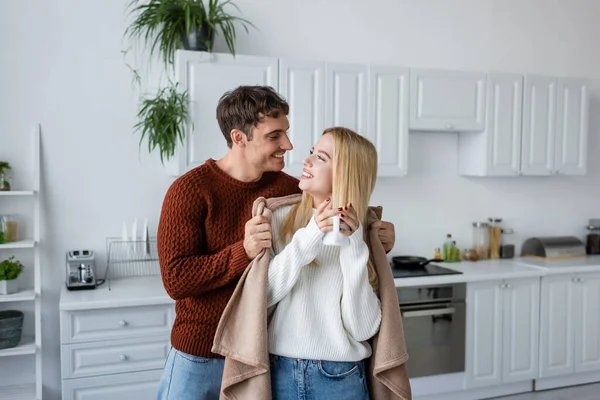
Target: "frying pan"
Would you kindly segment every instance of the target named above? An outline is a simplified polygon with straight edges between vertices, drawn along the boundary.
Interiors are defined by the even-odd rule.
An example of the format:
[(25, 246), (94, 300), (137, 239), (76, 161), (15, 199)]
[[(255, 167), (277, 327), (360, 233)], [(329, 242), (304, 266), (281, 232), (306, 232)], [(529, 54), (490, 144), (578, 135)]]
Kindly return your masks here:
[(409, 256), (393, 256), (392, 260), (394, 268), (403, 269), (413, 269), (422, 268), (432, 262), (443, 262), (443, 259), (428, 259), (423, 257)]

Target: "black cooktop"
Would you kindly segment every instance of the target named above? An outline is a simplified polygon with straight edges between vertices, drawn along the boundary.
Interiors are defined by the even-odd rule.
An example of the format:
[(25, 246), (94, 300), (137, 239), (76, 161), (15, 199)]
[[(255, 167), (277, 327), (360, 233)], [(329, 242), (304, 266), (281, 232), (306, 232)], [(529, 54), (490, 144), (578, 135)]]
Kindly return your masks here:
[(434, 264), (429, 264), (423, 267), (411, 269), (406, 269), (394, 268), (392, 265), (393, 278), (403, 278), (425, 276), (443, 275), (456, 274), (462, 274), (462, 272), (457, 271)]

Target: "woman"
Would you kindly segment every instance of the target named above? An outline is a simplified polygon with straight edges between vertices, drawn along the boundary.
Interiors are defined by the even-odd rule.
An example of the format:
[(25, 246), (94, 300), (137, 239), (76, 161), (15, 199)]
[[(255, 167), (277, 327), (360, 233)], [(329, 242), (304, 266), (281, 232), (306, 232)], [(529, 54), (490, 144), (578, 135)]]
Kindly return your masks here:
[[(268, 341), (271, 364), (272, 391), (274, 399), (292, 399), (302, 395), (310, 399), (369, 399), (364, 360), (371, 356), (371, 347), (367, 341), (377, 333), (381, 320), (381, 306), (376, 292), (377, 279), (363, 235), (369, 201), (376, 182), (377, 168), (377, 154), (373, 145), (365, 138), (346, 128), (334, 127), (326, 130), (304, 162), (304, 168), (299, 187), (304, 191), (300, 203), (275, 209), (272, 218), (273, 246), (274, 255), (269, 264), (267, 298), (270, 316), (268, 328)], [(349, 245), (341, 247), (323, 245), (324, 233), (332, 230), (331, 218), (339, 215), (342, 234), (349, 238)]]

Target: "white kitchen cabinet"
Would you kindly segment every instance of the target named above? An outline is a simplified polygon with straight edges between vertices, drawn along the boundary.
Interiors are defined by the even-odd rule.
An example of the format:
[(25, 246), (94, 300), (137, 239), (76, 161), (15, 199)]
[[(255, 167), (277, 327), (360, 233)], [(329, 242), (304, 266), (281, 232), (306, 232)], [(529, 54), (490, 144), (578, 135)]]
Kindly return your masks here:
[(302, 173), (304, 159), (323, 132), (324, 126), (325, 98), (325, 63), (314, 61), (310, 61), (282, 58), (279, 62), (279, 92), (287, 101), (290, 107), (289, 115), (290, 127), (288, 134), (294, 147), (292, 151), (286, 152), (286, 165), (284, 171), (293, 176), (299, 177)]
[(325, 114), (326, 127), (337, 126), (343, 126), (353, 130), (358, 133), (366, 136), (367, 122), (367, 114), (368, 66), (367, 64), (333, 63), (326, 63), (325, 95), (326, 97), (325, 104), (326, 109)]
[(541, 76), (527, 75), (525, 79), (524, 94), (521, 169), (522, 175), (585, 175), (587, 170), (587, 138), (589, 103), (586, 80), (571, 78), (558, 78)]
[(600, 274), (594, 273), (573, 275), (556, 275), (542, 278), (540, 330), (540, 377), (544, 378), (563, 375), (600, 370), (600, 311), (598, 307), (600, 300)]
[(589, 101), (586, 81), (579, 79), (546, 77), (542, 76), (523, 76), (515, 74), (495, 74), (488, 75), (486, 130), (482, 133), (460, 133), (458, 146), (459, 158), (459, 174), (467, 176), (507, 176), (528, 175), (532, 176), (555, 175), (582, 175), (586, 174), (587, 156), (588, 118)]
[(589, 98), (587, 87), (587, 81), (579, 79), (558, 78), (557, 83), (557, 107), (555, 133), (555, 149), (554, 168), (557, 174), (570, 175), (585, 175), (587, 171), (587, 142), (588, 138)]
[(408, 123), (409, 81), (409, 69), (400, 67), (390, 67), (371, 65), (369, 69), (369, 128), (366, 136), (372, 141), (378, 151), (378, 176), (401, 176), (406, 175), (408, 167), (408, 144), (409, 136)]
[(61, 382), (63, 400), (130, 399), (146, 399), (155, 398), (170, 346), (170, 335), (175, 316), (174, 302), (166, 293), (159, 276), (131, 276), (112, 280), (110, 292), (105, 284), (91, 291), (68, 291), (63, 285), (59, 301), (60, 317)]
[(459, 174), (470, 176), (514, 176), (520, 174), (521, 152), (521, 144), (523, 76), (516, 74), (508, 74), (494, 73), (488, 75), (487, 84), (487, 115), (484, 132), (459, 133), (458, 153), (459, 151), (458, 164)]
[(526, 76), (524, 97), (521, 170), (524, 175), (549, 175), (554, 173), (555, 144), (554, 139), (556, 116), (556, 79), (551, 77), (535, 76)]
[(537, 376), (538, 354), (539, 278), (534, 278), (499, 281), (469, 283), (467, 287), (467, 311), (465, 383), (466, 388), (485, 387), (509, 383), (533, 380)]
[(485, 122), (486, 80), (486, 74), (475, 72), (449, 71), (425, 69), (410, 69), (410, 129), (417, 131), (483, 131)]
[(278, 85), (278, 59), (271, 57), (221, 54), (191, 51), (178, 50), (176, 57), (177, 80), (181, 91), (187, 90), (189, 94), (189, 122), (186, 127), (186, 139), (183, 145), (179, 143), (176, 156), (170, 163), (170, 172), (175, 175), (183, 174), (190, 169), (202, 164), (209, 158), (218, 159), (225, 155), (228, 149), (226, 141), (221, 132), (216, 119), (216, 108), (219, 100), (226, 91), (232, 90), (241, 85), (267, 85), (277, 89)]
[(158, 391), (162, 370), (151, 370), (138, 372), (103, 376), (99, 377), (83, 378), (77, 380), (65, 381), (62, 389), (62, 400), (123, 400), (146, 399), (155, 399)]

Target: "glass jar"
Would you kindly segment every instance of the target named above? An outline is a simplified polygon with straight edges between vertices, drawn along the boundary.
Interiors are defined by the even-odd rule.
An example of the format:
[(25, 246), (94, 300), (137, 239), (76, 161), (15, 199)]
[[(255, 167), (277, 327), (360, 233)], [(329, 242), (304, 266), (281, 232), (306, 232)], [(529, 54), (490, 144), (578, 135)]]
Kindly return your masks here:
[(10, 175), (6, 172), (2, 172), (4, 173), (0, 173), (0, 191), (10, 191), (11, 189), (11, 185), (12, 181)]
[(0, 244), (2, 244), (6, 243), (5, 236), (5, 231), (4, 216), (2, 215), (0, 215)]
[(473, 243), (472, 250), (476, 253), (479, 260), (483, 260), (488, 259), (490, 250), (489, 245), (489, 224), (486, 222), (473, 222)]
[(600, 227), (591, 225), (587, 226), (588, 233), (586, 237), (586, 253), (589, 255), (595, 255), (600, 254)]
[(510, 238), (514, 231), (513, 229), (502, 228), (502, 244), (500, 248), (500, 257), (504, 259), (509, 259), (514, 257), (515, 253), (515, 246), (512, 242)]
[(18, 222), (14, 215), (3, 215), (1, 218), (0, 225), (2, 225), (4, 243), (16, 242), (19, 241), (19, 237)]
[(498, 218), (488, 218), (489, 224), (489, 239), (490, 255), (490, 259), (500, 259), (500, 250), (502, 243), (502, 227), (501, 225), (502, 219)]

